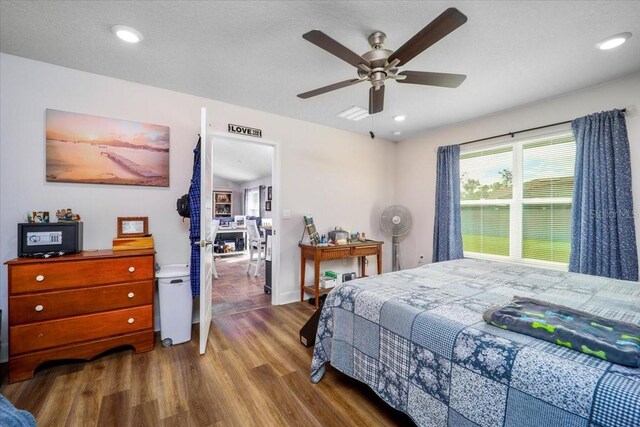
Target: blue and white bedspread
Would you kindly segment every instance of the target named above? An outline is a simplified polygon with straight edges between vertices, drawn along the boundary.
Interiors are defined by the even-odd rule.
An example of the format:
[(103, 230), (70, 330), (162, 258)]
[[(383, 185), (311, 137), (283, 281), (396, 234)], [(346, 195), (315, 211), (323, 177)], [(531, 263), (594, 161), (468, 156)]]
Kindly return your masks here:
[(500, 329), (482, 322), (482, 312), (494, 304), (508, 302), (514, 295), (531, 297), (585, 311), (596, 315), (640, 325), (640, 284), (598, 277), (481, 260), (465, 259), (428, 265), (424, 267), (362, 279), (339, 286), (328, 295), (322, 310), (312, 362), (311, 379), (316, 383), (323, 377), (327, 361), (342, 372), (367, 384), (391, 406), (408, 414), (418, 425), (464, 427), (469, 426), (601, 426), (640, 427), (640, 370), (621, 366), (528, 336)]

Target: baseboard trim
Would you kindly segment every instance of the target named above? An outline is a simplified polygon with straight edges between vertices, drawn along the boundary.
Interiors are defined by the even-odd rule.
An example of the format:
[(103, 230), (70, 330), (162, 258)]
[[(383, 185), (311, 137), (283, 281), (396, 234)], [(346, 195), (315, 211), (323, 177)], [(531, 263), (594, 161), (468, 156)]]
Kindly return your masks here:
[(279, 294), (278, 299), (279, 300), (275, 302), (275, 305), (282, 305), (294, 302), (296, 302), (300, 301), (300, 292), (299, 290), (297, 291), (293, 291)]

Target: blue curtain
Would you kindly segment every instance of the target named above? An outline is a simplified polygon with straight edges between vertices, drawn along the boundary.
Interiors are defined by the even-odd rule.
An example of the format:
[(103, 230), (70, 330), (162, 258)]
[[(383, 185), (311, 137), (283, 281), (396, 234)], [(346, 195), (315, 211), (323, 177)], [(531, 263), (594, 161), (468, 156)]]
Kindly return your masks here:
[(571, 228), (572, 238), (569, 271), (634, 281), (638, 281), (638, 263), (632, 198), (630, 153), (625, 118), (620, 110), (612, 110), (575, 119), (571, 124), (576, 141), (576, 156)]
[(458, 145), (438, 147), (437, 159), (435, 209), (433, 248), (433, 262), (437, 262), (463, 258), (463, 252), (461, 226), (460, 197), (460, 174), (459, 169), (460, 149)]

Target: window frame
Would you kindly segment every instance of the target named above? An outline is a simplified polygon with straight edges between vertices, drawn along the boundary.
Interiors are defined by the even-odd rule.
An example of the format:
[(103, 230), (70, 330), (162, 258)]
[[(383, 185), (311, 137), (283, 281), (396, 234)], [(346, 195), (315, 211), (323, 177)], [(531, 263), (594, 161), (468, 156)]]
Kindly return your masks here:
[(523, 216), (523, 206), (533, 204), (573, 204), (573, 197), (523, 198), (523, 151), (525, 145), (538, 141), (554, 138), (560, 138), (568, 136), (575, 138), (570, 128), (555, 131), (550, 133), (520, 138), (512, 141), (504, 141), (492, 144), (474, 145), (470, 147), (461, 147), (460, 156), (485, 151), (511, 147), (513, 155), (512, 186), (512, 199), (498, 199), (460, 200), (461, 206), (478, 206), (509, 205), (509, 256), (463, 251), (463, 257), (468, 258), (475, 258), (506, 262), (547, 268), (564, 271), (568, 271), (568, 263), (534, 259), (522, 257)]
[[(247, 205), (245, 208), (245, 216), (252, 216), (259, 217), (261, 216), (260, 195), (260, 191), (259, 187), (255, 187), (255, 188), (248, 189), (247, 194)], [(254, 193), (253, 192), (257, 193), (257, 213), (256, 215), (252, 215), (250, 211), (249, 206), (251, 198), (251, 193)]]

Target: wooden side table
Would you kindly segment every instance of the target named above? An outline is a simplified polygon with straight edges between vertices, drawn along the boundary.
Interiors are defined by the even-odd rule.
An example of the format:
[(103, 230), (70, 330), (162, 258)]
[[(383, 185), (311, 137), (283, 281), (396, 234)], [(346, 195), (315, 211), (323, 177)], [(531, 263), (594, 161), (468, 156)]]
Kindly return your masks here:
[[(320, 295), (330, 291), (330, 289), (319, 289), (320, 269), (320, 265), (321, 261), (349, 258), (360, 258), (361, 264), (361, 276), (365, 276), (366, 262), (366, 256), (377, 255), (377, 274), (382, 274), (382, 246), (383, 242), (379, 241), (368, 240), (364, 242), (343, 245), (329, 246), (316, 246), (300, 243), (299, 245), (301, 252), (301, 279), (300, 283), (301, 301), (304, 301), (304, 297), (305, 291), (315, 296), (315, 308), (317, 309)], [(306, 260), (314, 260), (314, 278), (313, 285), (305, 285)]]

